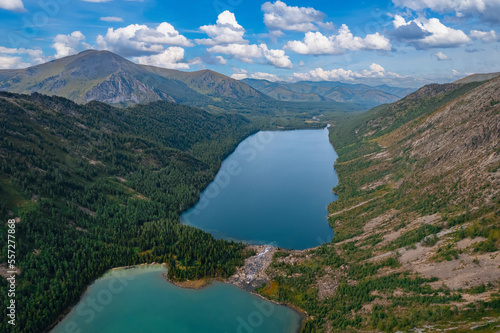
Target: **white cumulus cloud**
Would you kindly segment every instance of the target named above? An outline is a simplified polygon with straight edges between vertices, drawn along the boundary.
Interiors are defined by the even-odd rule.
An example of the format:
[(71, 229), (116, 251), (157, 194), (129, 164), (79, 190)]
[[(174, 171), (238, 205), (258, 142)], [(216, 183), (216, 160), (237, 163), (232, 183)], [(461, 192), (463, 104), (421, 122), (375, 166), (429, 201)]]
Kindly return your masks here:
[(441, 13), (455, 13), (459, 17), (476, 16), (483, 20), (490, 22), (500, 22), (500, 0), (393, 0), (393, 2), (396, 6), (409, 8), (416, 11), (421, 11), (426, 9), (430, 9), (433, 11)]
[(490, 42), (494, 42), (498, 40), (498, 38), (495, 31), (493, 30), (491, 30), (488, 32), (476, 30), (472, 30), (470, 33), (470, 37), (474, 39), (481, 40), (488, 43)]
[(290, 57), (286, 55), (284, 50), (272, 49), (268, 49), (267, 45), (263, 44), (259, 45), (259, 46), (262, 51), (264, 57), (273, 65), (277, 67), (284, 68), (291, 68), (293, 67), (292, 63), (289, 58)]
[(233, 70), (236, 72), (231, 75), (231, 78), (238, 80), (242, 80), (248, 78), (248, 74), (247, 76), (248, 71), (244, 69), (233, 68)]
[(213, 53), (219, 53), (233, 56), (244, 62), (249, 63), (253, 63), (253, 58), (259, 58), (263, 56), (261, 48), (257, 45), (253, 44), (249, 45), (250, 44), (230, 44), (226, 45), (216, 45), (208, 49), (207, 51)]
[(126, 57), (159, 54), (163, 52), (165, 45), (172, 46), (178, 46), (189, 47), (195, 45), (180, 33), (169, 23), (164, 22), (155, 28), (151, 28), (145, 25), (133, 24), (126, 27), (115, 29), (109, 27), (105, 36), (97, 35), (96, 44), (98, 48), (112, 51)]
[(45, 62), (49, 60), (49, 58), (44, 56), (43, 51), (39, 49), (12, 48), (11, 48), (0, 46), (0, 69), (12, 69), (25, 68)]
[(348, 51), (367, 50), (383, 50), (387, 51), (391, 50), (391, 45), (388, 39), (384, 36), (377, 33), (368, 35), (364, 38), (360, 37), (355, 37), (351, 32), (347, 25), (343, 24), (340, 28), (337, 35), (327, 36), (324, 35), (320, 32), (307, 32), (304, 37), (303, 41), (289, 41), (285, 47), (292, 50), (297, 53), (301, 54), (324, 55), (328, 54), (333, 55), (343, 54)]
[(304, 32), (313, 30), (317, 30), (319, 26), (321, 27), (332, 28), (333, 24), (330, 22), (323, 22), (326, 15), (322, 12), (310, 7), (289, 6), (285, 3), (281, 1), (275, 1), (274, 3), (268, 2), (264, 3), (261, 8), (264, 13), (264, 23), (269, 29), (278, 31), (285, 30)]
[(379, 78), (385, 78), (394, 79), (403, 78), (399, 74), (391, 72), (387, 72), (380, 64), (372, 63), (369, 68), (362, 71), (357, 71), (347, 70), (342, 68), (329, 70), (325, 70), (322, 68), (317, 68), (306, 73), (294, 73), (294, 78), (299, 81), (352, 81), (356, 79)]
[(268, 73), (260, 72), (256, 72), (250, 75), (251, 80), (252, 79), (255, 79), (271, 81), (272, 82), (281, 81), (281, 80), (277, 75)]
[(227, 60), (222, 56), (213, 56), (209, 53), (206, 53), (204, 56), (200, 57), (199, 56), (200, 63), (202, 63), (214, 65), (223, 65), (227, 64)]
[(173, 46), (166, 48), (163, 52), (149, 56), (135, 57), (131, 59), (136, 62), (140, 64), (173, 69), (189, 69), (189, 64), (184, 62), (183, 63), (185, 50), (180, 47)]
[(23, 62), (22, 58), (20, 57), (16, 57), (4, 56), (0, 55), (0, 69), (12, 69), (25, 68), (30, 66), (30, 64), (28, 63)]
[[(394, 16), (393, 24), (395, 29), (394, 33), (404, 40), (418, 49), (461, 47), (471, 42), (471, 39), (461, 30), (451, 28), (445, 25), (437, 18), (432, 18), (428, 19), (423, 17), (418, 18), (407, 22), (403, 17), (399, 15)], [(421, 34), (415, 32), (416, 29), (420, 29)], [(405, 33), (408, 37), (404, 37)]]
[(227, 61), (224, 57), (220, 56), (216, 56), (215, 58), (218, 63), (218, 64), (223, 65), (224, 65), (228, 62)]
[(176, 46), (190, 47), (195, 45), (184, 36), (179, 33), (172, 25), (166, 22), (162, 22), (156, 29), (148, 28), (141, 27), (141, 29), (137, 30), (135, 34), (135, 39), (144, 43), (157, 44)]
[(245, 44), (249, 42), (245, 40), (244, 41), (243, 37), (245, 30), (236, 20), (234, 13), (232, 13), (226, 10), (219, 15), (217, 21), (215, 25), (209, 25), (201, 26), (200, 30), (207, 34), (210, 37), (206, 39), (195, 39), (196, 43), (203, 45), (207, 45), (212, 46), (216, 45), (233, 44)]
[(8, 10), (12, 11), (21, 12), (27, 11), (26, 10), (24, 7), (22, 0), (0, 0), (0, 9)]
[(85, 40), (85, 36), (79, 31), (75, 31), (69, 35), (59, 34), (54, 38), (54, 43), (50, 46), (56, 50), (55, 58), (57, 59), (71, 55), (75, 54), (79, 51), (77, 49), (80, 45), (83, 40)]
[[(7, 48), (0, 45), (0, 55), (9, 55), (7, 58), (13, 58), (9, 56), (11, 55), (26, 55), (29, 59), (29, 63), (22, 63), (17, 60), (8, 60), (9, 64), (3, 64), (2, 68), (16, 68), (27, 67), (33, 65), (39, 64), (45, 62), (49, 60), (48, 58), (44, 56), (43, 51), (39, 49), (12, 48)], [(16, 67), (8, 67), (14, 62), (16, 62)]]
[(438, 61), (442, 61), (451, 60), (448, 56), (441, 52), (437, 52), (435, 55)]
[(208, 49), (207, 51), (213, 53), (219, 53), (233, 56), (246, 63), (253, 63), (255, 58), (265, 58), (268, 62), (276, 67), (283, 68), (292, 68), (293, 66), (288, 56), (286, 55), (284, 50), (274, 49), (269, 49), (266, 44), (262, 44), (258, 45), (254, 44), (229, 44), (227, 45), (216, 45)]
[(284, 50), (273, 49), (269, 49), (266, 44), (251, 44), (248, 40), (244, 39), (245, 30), (237, 21), (234, 14), (229, 11), (225, 11), (219, 15), (215, 25), (207, 25), (200, 27), (200, 30), (206, 33), (209, 38), (195, 40), (197, 44), (212, 46), (206, 50), (211, 53), (225, 54), (236, 58), (241, 61), (247, 63), (253, 63), (255, 58), (265, 58), (271, 64), (277, 67), (284, 68), (292, 68), (292, 64), (288, 56), (286, 55)]

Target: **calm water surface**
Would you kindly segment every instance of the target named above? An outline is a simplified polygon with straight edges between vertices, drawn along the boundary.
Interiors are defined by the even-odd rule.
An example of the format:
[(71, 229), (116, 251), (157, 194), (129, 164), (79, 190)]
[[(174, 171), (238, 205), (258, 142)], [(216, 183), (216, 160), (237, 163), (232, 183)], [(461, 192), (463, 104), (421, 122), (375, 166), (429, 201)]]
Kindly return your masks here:
[(333, 165), (337, 156), (328, 139), (328, 129), (321, 130), (305, 130), (270, 132), (260, 132), (244, 140), (230, 156), (224, 161), (216, 178), (201, 195), (199, 202), (180, 217), (182, 222), (202, 229), (219, 238), (239, 240), (254, 244), (273, 244), (284, 248), (303, 249), (313, 247), (332, 240), (333, 232), (327, 221), (327, 205), (336, 199), (336, 195), (332, 193), (332, 188), (339, 183)]
[(289, 308), (273, 304), (230, 285), (218, 283), (201, 290), (191, 290), (179, 288), (165, 280), (162, 275), (166, 270), (163, 266), (156, 265), (131, 269), (110, 271), (91, 285), (79, 303), (52, 332), (57, 333), (81, 332), (112, 333), (144, 332), (199, 333), (249, 333), (253, 332), (270, 333), (294, 333), (299, 330), (301, 319), (297, 313)]
[[(221, 238), (240, 240), (258, 244), (273, 244), (281, 247), (299, 249), (313, 247), (331, 240), (334, 234), (327, 221), (327, 205), (337, 198), (331, 191), (338, 181), (333, 166), (337, 156), (328, 140), (327, 129), (278, 132), (260, 132), (244, 140), (224, 162), (216, 178), (202, 194), (197, 205), (182, 215), (181, 220), (185, 223), (201, 228)], [(192, 333), (253, 333), (279, 333), (298, 332), (301, 321), (299, 314), (289, 308), (270, 303), (230, 285), (218, 283), (202, 290), (181, 289), (166, 281), (161, 274), (166, 271), (165, 267), (156, 265), (131, 269), (110, 271), (91, 285), (79, 303), (52, 332), (57, 333), (95, 332), (104, 333), (153, 332)]]

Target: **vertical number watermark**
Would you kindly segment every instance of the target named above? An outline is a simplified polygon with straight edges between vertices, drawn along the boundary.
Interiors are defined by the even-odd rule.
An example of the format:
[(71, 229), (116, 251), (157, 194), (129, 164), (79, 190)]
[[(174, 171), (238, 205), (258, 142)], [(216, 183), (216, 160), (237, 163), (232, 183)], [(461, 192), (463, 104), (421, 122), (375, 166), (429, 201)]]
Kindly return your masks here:
[(11, 276), (7, 277), (8, 285), (8, 291), (7, 295), (9, 300), (9, 303), (7, 307), (7, 317), (9, 318), (8, 323), (14, 326), (16, 325), (16, 276), (17, 272), (16, 265), (16, 241), (15, 237), (16, 231), (16, 223), (15, 219), (9, 219), (7, 225), (8, 223), (8, 251), (7, 256), (8, 260), (7, 264), (8, 269), (7, 273)]

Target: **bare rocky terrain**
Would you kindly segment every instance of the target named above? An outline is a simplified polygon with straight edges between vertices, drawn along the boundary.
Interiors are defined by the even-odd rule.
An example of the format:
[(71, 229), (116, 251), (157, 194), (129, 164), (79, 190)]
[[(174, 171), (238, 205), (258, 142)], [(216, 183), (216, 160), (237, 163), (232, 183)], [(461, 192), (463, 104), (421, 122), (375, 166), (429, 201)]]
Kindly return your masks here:
[[(348, 148), (336, 147), (339, 157), (336, 167), (341, 185), (334, 189), (340, 200), (330, 205), (329, 221), (336, 233), (333, 243), (318, 249), (290, 251), (275, 258), (268, 269), (267, 274), (297, 304), (307, 308), (309, 322), (320, 331), (386, 331), (388, 326), (380, 325), (376, 316), (399, 318), (395, 321), (412, 320), (416, 325), (406, 327), (411, 332), (433, 332), (442, 331), (465, 332), (472, 330), (492, 332), (500, 330), (500, 313), (496, 307), (500, 289), (500, 124), (500, 77), (485, 83), (465, 83), (427, 86), (397, 103), (375, 111), (350, 129), (362, 143), (357, 149), (364, 153), (350, 152)], [(385, 289), (383, 283), (378, 287), (362, 287), (369, 280), (374, 285), (386, 277), (395, 279), (402, 276), (424, 280), (420, 290), (402, 287)], [(336, 301), (350, 304), (346, 293), (349, 288), (371, 289), (360, 309), (351, 304), (351, 310), (334, 305)], [(418, 323), (416, 312), (431, 308), (439, 313), (439, 308), (451, 309), (450, 320), (434, 319), (426, 323)], [(341, 257), (344, 264), (337, 264), (327, 257)], [(444, 300), (436, 303), (430, 298), (432, 293)], [(312, 295), (317, 298), (317, 302), (304, 301)], [(460, 316), (454, 311), (463, 311), (469, 315)], [(344, 159), (346, 149), (352, 157)], [(358, 316), (360, 323), (349, 322)], [(318, 310), (329, 306), (336, 310)], [(363, 298), (361, 293), (353, 301)], [(344, 130), (342, 135), (353, 135)], [(367, 271), (360, 274), (362, 267)], [(427, 303), (418, 300), (428, 299)]]
[(272, 261), (274, 252), (278, 249), (269, 245), (264, 245), (262, 246), (249, 246), (250, 249), (255, 250), (257, 254), (246, 259), (244, 266), (238, 268), (236, 273), (231, 276), (226, 282), (233, 284), (247, 291), (252, 291), (259, 287), (264, 283), (269, 283), (270, 280), (266, 273), (266, 271)]

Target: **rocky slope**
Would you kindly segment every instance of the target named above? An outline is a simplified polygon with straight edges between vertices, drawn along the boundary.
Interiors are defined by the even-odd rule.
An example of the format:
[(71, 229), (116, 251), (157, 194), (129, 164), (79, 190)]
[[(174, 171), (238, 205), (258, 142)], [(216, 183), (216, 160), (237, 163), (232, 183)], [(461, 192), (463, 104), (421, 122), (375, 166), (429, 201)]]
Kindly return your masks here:
[(398, 102), (376, 108), (357, 118), (333, 127), (330, 137), (339, 155), (336, 166), (341, 184), (334, 191), (339, 194), (339, 200), (331, 204), (329, 221), (335, 231), (333, 243), (302, 253), (278, 251), (267, 273), (271, 280), (269, 286), (260, 290), (261, 294), (280, 302), (289, 302), (302, 308), (310, 315), (304, 332), (359, 331), (388, 331), (418, 329), (423, 332), (442, 330), (466, 332), (472, 329), (488, 332), (499, 326), (500, 232), (500, 77), (490, 81), (464, 84), (429, 85)]
[(78, 54), (25, 69), (15, 70), (0, 70), (0, 90), (4, 90), (18, 93), (30, 93), (35, 92), (68, 98), (79, 103), (84, 103), (95, 100), (111, 104), (119, 104), (124, 105), (164, 100), (182, 103), (189, 103), (208, 104), (215, 98), (241, 99), (252, 98), (266, 98), (266, 96), (250, 87), (244, 83), (211, 71), (204, 71), (189, 73), (135, 64), (113, 53), (106, 51), (87, 50)]

